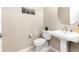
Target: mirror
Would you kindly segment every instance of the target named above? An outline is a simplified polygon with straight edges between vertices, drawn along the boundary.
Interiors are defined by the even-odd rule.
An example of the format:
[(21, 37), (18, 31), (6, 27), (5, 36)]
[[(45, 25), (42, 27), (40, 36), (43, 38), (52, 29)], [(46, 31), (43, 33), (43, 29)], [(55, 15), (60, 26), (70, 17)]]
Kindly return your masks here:
[(79, 7), (70, 7), (70, 24), (75, 24), (73, 23), (79, 22)]
[(58, 7), (57, 14), (58, 12), (58, 18), (61, 23), (65, 25), (69, 25), (70, 23), (70, 8), (68, 7)]
[(61, 23), (65, 25), (69, 25), (73, 24), (77, 22), (79, 22), (79, 7), (58, 7), (57, 14), (58, 12), (58, 18)]

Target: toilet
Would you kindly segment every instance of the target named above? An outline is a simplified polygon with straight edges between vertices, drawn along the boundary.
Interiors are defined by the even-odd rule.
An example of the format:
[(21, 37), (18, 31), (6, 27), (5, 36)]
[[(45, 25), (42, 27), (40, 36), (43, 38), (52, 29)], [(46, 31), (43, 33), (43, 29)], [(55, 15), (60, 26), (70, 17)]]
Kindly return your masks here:
[(42, 34), (42, 37), (44, 38), (38, 38), (34, 40), (34, 44), (36, 48), (35, 51), (39, 51), (46, 47), (48, 47), (48, 40), (52, 39), (51, 38), (51, 35), (46, 31), (45, 30)]

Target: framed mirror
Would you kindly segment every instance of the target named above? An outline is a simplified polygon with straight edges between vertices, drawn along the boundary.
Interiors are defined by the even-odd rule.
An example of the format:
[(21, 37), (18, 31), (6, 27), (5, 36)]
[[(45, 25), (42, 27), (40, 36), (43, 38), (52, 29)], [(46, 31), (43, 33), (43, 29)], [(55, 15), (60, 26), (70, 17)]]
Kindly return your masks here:
[(70, 8), (68, 7), (58, 7), (57, 11), (58, 15), (57, 13), (59, 21), (63, 24), (65, 25), (69, 25), (70, 23)]
[(79, 22), (79, 7), (70, 7), (70, 24), (75, 24), (73, 23)]
[(79, 7), (58, 7), (57, 11), (58, 15), (58, 18), (61, 23), (65, 25), (69, 25), (73, 24), (77, 22), (79, 22)]

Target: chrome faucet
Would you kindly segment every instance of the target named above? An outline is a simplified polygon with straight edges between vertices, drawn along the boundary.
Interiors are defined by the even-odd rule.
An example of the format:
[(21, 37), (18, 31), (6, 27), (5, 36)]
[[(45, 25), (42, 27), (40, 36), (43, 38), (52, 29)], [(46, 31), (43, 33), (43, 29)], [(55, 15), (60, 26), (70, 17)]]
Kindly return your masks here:
[(66, 25), (64, 28), (64, 31), (68, 31), (68, 27)]

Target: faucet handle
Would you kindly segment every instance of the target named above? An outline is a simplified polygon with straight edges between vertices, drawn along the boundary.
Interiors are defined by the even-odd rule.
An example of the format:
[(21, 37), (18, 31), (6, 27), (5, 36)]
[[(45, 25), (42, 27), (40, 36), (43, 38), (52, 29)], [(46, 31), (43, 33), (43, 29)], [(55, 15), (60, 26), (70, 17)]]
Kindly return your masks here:
[(64, 28), (65, 31), (68, 31), (68, 27), (66, 25)]

